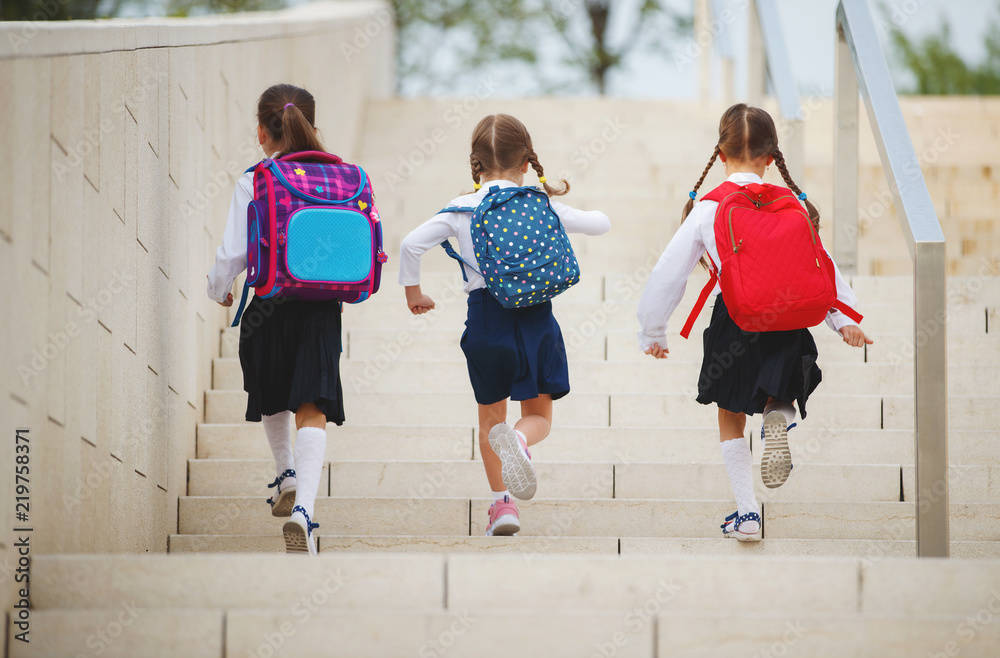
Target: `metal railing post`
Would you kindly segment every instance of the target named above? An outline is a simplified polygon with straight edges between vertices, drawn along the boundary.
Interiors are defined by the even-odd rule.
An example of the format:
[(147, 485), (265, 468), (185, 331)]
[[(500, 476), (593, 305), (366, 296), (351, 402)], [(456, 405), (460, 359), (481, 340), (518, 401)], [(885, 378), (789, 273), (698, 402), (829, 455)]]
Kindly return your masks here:
[[(881, 162), (892, 192), (896, 210), (913, 261), (914, 283), (914, 339), (915, 355), (914, 376), (916, 492), (915, 506), (917, 555), (923, 557), (947, 557), (949, 553), (949, 530), (947, 343), (947, 317), (945, 239), (904, 120), (875, 27), (874, 21), (866, 0), (840, 0), (837, 11), (837, 28), (855, 68), (858, 88), (864, 101)], [(841, 87), (838, 91), (838, 105), (847, 93)]]
[(767, 60), (763, 35), (759, 18), (756, 0), (750, 0), (747, 8), (749, 21), (748, 32), (747, 89), (747, 103), (752, 106), (761, 106), (767, 87)]
[(914, 265), (915, 423), (916, 496), (917, 500), (916, 523), (917, 557), (949, 557), (949, 503), (947, 423), (947, 316), (944, 242), (919, 242), (915, 244)]
[(833, 193), (833, 258), (845, 275), (858, 274), (857, 252), (860, 227), (858, 223), (859, 147), (858, 121), (859, 117), (858, 82), (853, 60), (842, 28), (838, 27), (835, 63)]

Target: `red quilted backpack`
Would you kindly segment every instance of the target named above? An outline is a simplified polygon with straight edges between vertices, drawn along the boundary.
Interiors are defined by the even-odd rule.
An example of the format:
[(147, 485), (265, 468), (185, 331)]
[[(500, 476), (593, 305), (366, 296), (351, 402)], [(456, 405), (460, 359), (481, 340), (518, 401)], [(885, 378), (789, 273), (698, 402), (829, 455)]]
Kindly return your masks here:
[(857, 322), (862, 321), (862, 315), (837, 300), (834, 264), (826, 252), (807, 212), (790, 189), (768, 184), (751, 184), (742, 186), (727, 181), (702, 198), (718, 202), (714, 226), (721, 271), (711, 267), (711, 278), (702, 291), (680, 334), (686, 338), (712, 290), (718, 281), (730, 316), (741, 329), (750, 332), (791, 330), (812, 327), (821, 323), (831, 309), (839, 310)]

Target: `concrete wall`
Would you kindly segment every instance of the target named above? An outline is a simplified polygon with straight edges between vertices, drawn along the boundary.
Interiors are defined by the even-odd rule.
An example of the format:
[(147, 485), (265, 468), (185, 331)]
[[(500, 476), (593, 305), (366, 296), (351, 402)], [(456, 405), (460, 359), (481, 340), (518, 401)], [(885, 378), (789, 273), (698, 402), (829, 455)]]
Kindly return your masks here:
[(0, 577), (6, 609), (16, 556), (12, 549), (15, 428), (30, 428), (31, 553), (163, 552), (168, 534), (176, 531), (177, 498), (186, 492), (186, 460), (194, 455), (196, 425), (203, 417), (203, 390), (210, 388), (211, 358), (217, 355), (225, 311), (205, 297), (205, 277), (222, 234), (235, 178), (262, 156), (255, 140), (254, 104), (262, 90), (279, 81), (308, 87), (317, 97), (317, 124), (329, 150), (353, 157), (367, 99), (392, 93), (394, 39), (390, 14), (381, 2), (320, 3), (284, 12), (201, 19), (2, 24), (0, 33), (0, 258), (8, 277), (1, 289), (0, 466)]

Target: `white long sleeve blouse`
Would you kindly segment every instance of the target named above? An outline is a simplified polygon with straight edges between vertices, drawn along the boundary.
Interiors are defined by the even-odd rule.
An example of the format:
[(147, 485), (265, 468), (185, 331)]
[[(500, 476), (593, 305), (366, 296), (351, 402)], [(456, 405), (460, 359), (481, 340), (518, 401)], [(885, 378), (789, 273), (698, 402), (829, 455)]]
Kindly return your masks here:
[[(460, 253), (465, 261), (472, 264), (476, 263), (471, 234), (471, 212), (450, 212), (438, 214), (409, 233), (402, 242), (399, 269), (399, 283), (404, 286), (418, 285), (420, 281), (420, 256), (449, 238), (457, 238)], [(550, 205), (568, 232), (595, 235), (603, 234), (610, 229), (610, 219), (601, 211), (582, 211), (551, 199)], [(477, 207), (492, 186), (503, 188), (517, 186), (512, 181), (498, 180), (484, 182), (481, 189), (474, 193), (453, 199), (447, 207)], [(469, 268), (465, 268), (469, 280), (463, 285), (466, 293), (486, 286), (481, 274)]]
[[(645, 351), (655, 343), (662, 348), (667, 348), (666, 334), (668, 321), (680, 302), (685, 292), (688, 278), (703, 254), (707, 253), (717, 268), (721, 267), (715, 240), (714, 222), (718, 202), (704, 200), (695, 204), (691, 212), (670, 241), (652, 271), (639, 303), (637, 314), (640, 326), (638, 334), (640, 350)], [(835, 263), (837, 298), (852, 309), (857, 307), (857, 297), (842, 275)], [(845, 326), (858, 324), (840, 312), (832, 309), (826, 316), (826, 324), (836, 332)], [(754, 173), (734, 173), (726, 180), (744, 186), (751, 183), (762, 183), (761, 178)], [(713, 294), (718, 295), (721, 289), (717, 285)]]
[(253, 171), (242, 175), (237, 181), (231, 202), (227, 221), (221, 246), (217, 249), (215, 262), (208, 275), (207, 292), (209, 298), (217, 302), (224, 302), (231, 291), (235, 279), (247, 266), (247, 209), (253, 198)]

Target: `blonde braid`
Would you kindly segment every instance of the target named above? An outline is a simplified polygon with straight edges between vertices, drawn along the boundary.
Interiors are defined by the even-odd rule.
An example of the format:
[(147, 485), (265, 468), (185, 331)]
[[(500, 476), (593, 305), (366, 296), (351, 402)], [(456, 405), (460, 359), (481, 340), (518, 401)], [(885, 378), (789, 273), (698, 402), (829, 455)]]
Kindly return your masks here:
[(537, 175), (546, 193), (550, 196), (564, 195), (568, 192), (570, 187), (568, 181), (562, 179), (562, 189), (556, 189), (549, 185), (545, 177), (543, 168), (538, 160), (536, 153), (531, 149), (527, 156), (527, 160)]

